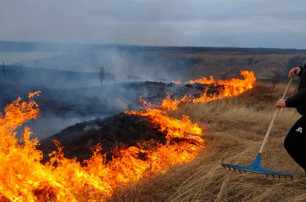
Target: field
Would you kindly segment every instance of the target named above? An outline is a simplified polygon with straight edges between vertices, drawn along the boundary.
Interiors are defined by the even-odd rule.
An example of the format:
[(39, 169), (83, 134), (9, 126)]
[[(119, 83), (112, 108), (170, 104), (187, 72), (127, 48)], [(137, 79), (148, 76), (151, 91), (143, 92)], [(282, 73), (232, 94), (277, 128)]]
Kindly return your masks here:
[[(24, 180), (33, 177), (29, 182), (35, 182), (36, 187), (29, 183), (28, 189), (17, 189), (9, 198), (16, 201), (22, 190), (26, 193), (21, 197), (37, 197), (43, 200), (74, 200), (85, 201), (91, 199), (114, 201), (306, 201), (306, 192), (305, 172), (289, 157), (283, 146), (283, 141), (289, 129), (300, 116), (294, 109), (282, 109), (277, 118), (269, 140), (264, 150), (261, 163), (265, 168), (294, 174), (294, 180), (274, 179), (251, 173), (243, 174), (222, 169), (220, 162), (249, 165), (255, 158), (275, 110), (274, 104), (281, 96), (286, 86), (288, 70), (297, 65), (303, 65), (306, 60), (306, 50), (223, 48), (114, 46), (72, 46), (66, 50), (55, 46), (42, 46), (40, 51), (62, 52), (49, 57), (35, 58), (2, 66), (0, 73), (0, 111), (19, 96), (26, 101), (28, 93), (38, 90), (42, 92), (40, 96), (35, 98), (39, 106), (38, 119), (26, 123), (34, 132), (34, 137), (38, 137), (42, 147), (45, 139), (52, 140), (55, 135), (64, 135), (67, 141), (60, 141), (64, 147), (74, 141), (81, 143), (87, 150), (102, 142), (102, 149), (116, 147), (121, 137), (128, 139), (125, 147), (138, 145), (135, 153), (123, 149), (119, 156), (116, 150), (112, 151), (115, 157), (114, 164), (104, 161), (82, 166), (70, 159), (84, 154), (79, 144), (75, 145), (70, 156), (64, 151), (66, 164), (44, 165), (42, 170), (49, 172), (44, 180), (31, 172), (17, 175), (21, 167), (29, 167), (34, 165), (41, 168), (38, 157), (32, 161), (32, 153), (15, 152), (26, 156), (21, 162), (9, 159), (1, 165), (8, 166), (12, 172), (11, 176), (23, 187)], [(178, 109), (166, 108), (151, 117), (142, 112), (122, 114), (123, 111), (143, 109), (139, 96), (148, 102), (159, 105), (169, 92), (173, 93), (171, 99), (179, 99), (186, 95), (191, 95), (197, 99), (208, 88), (208, 83), (194, 84), (190, 81), (201, 77), (213, 75), (215, 79), (229, 80), (232, 78), (243, 79), (238, 73), (242, 70), (254, 71), (257, 79), (254, 88), (236, 97), (201, 103), (179, 101)], [(95, 184), (80, 178), (74, 174), (84, 169), (89, 176), (95, 177), (94, 182), (105, 183), (111, 187), (111, 193), (102, 185), (92, 188)], [(173, 116), (177, 121), (183, 120), (182, 115), (188, 115), (198, 130), (190, 130), (185, 121), (172, 125), (168, 122)], [(191, 147), (201, 142), (197, 152), (187, 158), (175, 144), (175, 140), (183, 146), (183, 150), (192, 153)], [(167, 143), (165, 152), (160, 152), (161, 144), (151, 144), (150, 134), (153, 129), (158, 137), (156, 142)], [(3, 51), (27, 51), (32, 52), (37, 49), (30, 46), (1, 50)], [(226, 85), (222, 82), (215, 86), (210, 86), (208, 94), (219, 92)], [(167, 166), (162, 170), (153, 170), (151, 161), (155, 165), (176, 165), (168, 170)], [(55, 178), (60, 186), (50, 185), (50, 190), (42, 185)], [(297, 92), (297, 78), (287, 95)], [(273, 87), (271, 82), (273, 77), (282, 82)], [(180, 132), (183, 136), (167, 136), (173, 131)], [(99, 67), (104, 67), (103, 78), (99, 78)], [(11, 149), (19, 148), (24, 148), (16, 142)], [(202, 139), (197, 136), (196, 143), (193, 135), (201, 135), (204, 128)], [(156, 117), (163, 117), (159, 123), (154, 122)], [(135, 133), (139, 140), (129, 139)], [(154, 154), (163, 154), (152, 161)], [(2, 161), (9, 156), (4, 151)], [(101, 160), (103, 157), (90, 156), (86, 156)], [(97, 187), (106, 192), (95, 192)], [(110, 167), (108, 175), (102, 172)], [(7, 147), (4, 143), (1, 148), (6, 151)], [(2, 172), (4, 181), (8, 174)], [(231, 86), (238, 86), (234, 79)], [(32, 150), (39, 153), (34, 145)], [(135, 177), (129, 175), (135, 171)], [(11, 169), (14, 163), (16, 169)], [(9, 185), (17, 183), (10, 181)], [(17, 133), (16, 138), (22, 137)], [(125, 155), (131, 157), (127, 160)]]
[[(243, 174), (236, 172), (225, 170), (220, 166), (220, 162), (225, 162), (245, 165), (250, 163), (254, 160), (272, 117), (275, 101), (281, 96), (287, 84), (279, 84), (273, 90), (270, 83), (257, 82), (255, 88), (239, 97), (206, 103), (190, 104), (182, 104), (177, 111), (172, 112), (172, 116), (179, 117), (183, 114), (189, 115), (193, 121), (203, 126), (205, 130), (203, 136), (205, 140), (205, 147), (196, 160), (190, 163), (173, 167), (166, 173), (151, 179), (146, 179), (118, 190), (110, 201), (305, 201), (306, 195), (305, 190), (306, 184), (304, 171), (292, 160), (283, 147), (283, 141), (289, 129), (300, 116), (294, 109), (284, 109), (279, 113), (268, 142), (263, 152), (262, 163), (263, 167), (279, 171), (290, 172), (294, 174), (294, 180), (276, 179), (268, 178), (264, 175), (260, 175), (251, 173)], [(291, 86), (289, 94), (296, 92), (296, 86)]]
[[(303, 65), (306, 61), (306, 50), (290, 49), (245, 48), (187, 47), (167, 47), (145, 46), (105, 45), (94, 44), (82, 45), (72, 44), (68, 45), (52, 44), (44, 43), (6, 42), (0, 41), (0, 61), (6, 64), (14, 65), (18, 67), (31, 67), (47, 69), (53, 69), (52, 75), (56, 73), (54, 70), (65, 71), (69, 71), (77, 77), (91, 77), (92, 85), (99, 85), (98, 78), (92, 79), (102, 65), (110, 78), (118, 82), (136, 80), (153, 80), (158, 81), (162, 80), (168, 82), (172, 80), (188, 81), (199, 77), (212, 75), (216, 78), (220, 79), (238, 77), (240, 70), (250, 70), (254, 71), (257, 79), (271, 79), (276, 73), (284, 80), (288, 70), (293, 67), (299, 65)], [(68, 82), (64, 82), (60, 79), (59, 84), (73, 88), (73, 85), (79, 85), (81, 84), (68, 77)], [(31, 85), (43, 83), (31, 80)], [(22, 82), (30, 85), (28, 80), (22, 81), (27, 78), (21, 78)], [(61, 78), (68, 72), (63, 72)], [(50, 84), (48, 80), (43, 84)], [(25, 57), (25, 55), (31, 55), (31, 57)], [(83, 75), (78, 75), (78, 73), (83, 73)]]

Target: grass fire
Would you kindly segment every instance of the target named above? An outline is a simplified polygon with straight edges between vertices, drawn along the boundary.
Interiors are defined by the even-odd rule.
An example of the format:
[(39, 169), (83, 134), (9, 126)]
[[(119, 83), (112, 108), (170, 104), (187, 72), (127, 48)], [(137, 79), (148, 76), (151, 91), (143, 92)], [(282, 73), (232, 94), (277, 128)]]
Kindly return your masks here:
[(304, 18), (306, 6), (304, 1), (275, 1), (164, 1), (116, 0), (90, 1), (74, 0), (30, 1), (2, 0), (0, 7), (0, 202), (196, 202), (264, 202), (285, 201), (306, 202), (306, 83), (306, 58)]
[[(166, 140), (162, 142), (154, 142), (154, 139), (144, 140), (132, 146), (121, 145), (111, 150), (112, 156), (109, 160), (103, 151), (103, 147), (99, 143), (90, 149), (92, 153), (91, 157), (80, 162), (77, 158), (65, 158), (65, 149), (57, 139), (52, 140), (56, 149), (48, 154), (48, 160), (42, 164), (43, 152), (37, 148), (40, 144), (38, 140), (30, 138), (32, 131), (25, 125), (22, 139), (17, 139), (15, 130), (31, 119), (36, 119), (40, 108), (33, 98), (41, 92), (30, 93), (28, 102), (23, 101), (19, 98), (5, 108), (0, 120), (0, 133), (1, 137), (0, 152), (1, 163), (0, 168), (0, 197), (2, 201), (72, 201), (93, 200), (97, 199), (102, 200), (112, 196), (120, 188), (131, 183), (136, 183), (142, 179), (151, 178), (161, 173), (167, 172), (170, 167), (180, 164), (190, 162), (195, 159), (205, 146), (203, 135), (203, 128), (196, 123), (192, 123), (190, 117), (184, 114), (178, 119), (169, 115), (170, 112), (177, 110), (179, 105), (185, 103), (192, 103), (205, 102), (239, 95), (252, 88), (256, 79), (253, 72), (241, 71), (242, 79), (216, 80), (203, 78), (192, 82), (214, 85), (219, 87), (217, 92), (208, 94), (208, 88), (197, 98), (187, 95), (178, 100), (172, 99), (170, 94), (160, 105), (155, 105), (142, 101), (145, 105), (142, 111), (126, 111), (125, 114), (130, 116), (137, 115), (149, 121)], [(138, 131), (141, 137), (142, 131)]]

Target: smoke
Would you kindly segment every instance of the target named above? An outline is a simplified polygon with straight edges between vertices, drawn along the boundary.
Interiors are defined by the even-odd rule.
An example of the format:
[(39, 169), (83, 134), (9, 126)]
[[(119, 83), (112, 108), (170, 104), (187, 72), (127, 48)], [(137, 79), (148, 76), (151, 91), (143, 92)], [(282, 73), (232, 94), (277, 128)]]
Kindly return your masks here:
[[(25, 47), (16, 49), (19, 51), (51, 51), (54, 56), (42, 58), (32, 59), (12, 64), (18, 66), (19, 66), (61, 70), (62, 71), (68, 71), (90, 73), (93, 78), (99, 71), (102, 66), (105, 70), (106, 76), (105, 80), (113, 80), (117, 82), (122, 82), (134, 80), (160, 80), (169, 81), (182, 79), (180, 72), (187, 69), (196, 61), (183, 57), (170, 55), (167, 51), (171, 50), (171, 48), (153, 47), (146, 47), (106, 45), (58, 45), (58, 53), (55, 45), (39, 43), (33, 43), (33, 46), (31, 43), (21, 44)], [(67, 85), (71, 80), (70, 75), (62, 80), (68, 80), (62, 87), (66, 88)], [(16, 44), (12, 43), (12, 46), (17, 46)], [(38, 76), (42, 78), (45, 76), (43, 75)], [(76, 81), (81, 82), (79, 78)], [(61, 81), (56, 83), (62, 84)], [(58, 78), (58, 76), (54, 76), (54, 78)], [(93, 81), (92, 77), (89, 81)], [(96, 75), (96, 80), (99, 78)], [(91, 85), (95, 85), (93, 82)], [(82, 84), (81, 86), (86, 86)]]
[[(138, 109), (142, 107), (138, 101), (139, 96), (149, 99), (157, 104), (167, 93), (171, 89), (171, 85), (167, 87), (161, 81), (181, 80), (182, 72), (194, 64), (188, 59), (170, 56), (165, 53), (168, 49), (164, 48), (124, 46), (75, 45), (65, 46), (58, 45), (58, 53), (52, 56), (18, 62), (11, 65), (5, 65), (6, 69), (5, 76), (1, 70), (0, 75), (0, 89), (1, 87), (0, 106), (2, 109), (18, 97), (22, 97), (25, 101), (29, 92), (33, 92), (38, 90), (42, 91), (41, 95), (35, 99), (39, 105), (41, 111), (39, 119), (29, 122), (30, 126), (39, 138), (44, 138), (57, 132), (70, 125), (80, 122), (105, 117), (116, 114), (129, 109)], [(11, 43), (10, 50), (14, 52), (40, 52), (44, 53), (50, 51), (55, 54), (57, 50), (55, 44), (19, 43)], [(105, 69), (102, 85), (99, 73), (101, 67)], [(158, 81), (149, 83), (145, 81)]]
[(87, 117), (70, 117), (64, 118), (57, 116), (49, 116), (48, 115), (40, 117), (36, 120), (32, 120), (27, 123), (27, 127), (28, 125), (34, 132), (33, 137), (36, 138), (42, 139), (50, 136), (62, 130), (62, 129), (67, 127), (76, 123), (82, 122), (86, 120), (90, 120), (90, 117), (86, 118)]

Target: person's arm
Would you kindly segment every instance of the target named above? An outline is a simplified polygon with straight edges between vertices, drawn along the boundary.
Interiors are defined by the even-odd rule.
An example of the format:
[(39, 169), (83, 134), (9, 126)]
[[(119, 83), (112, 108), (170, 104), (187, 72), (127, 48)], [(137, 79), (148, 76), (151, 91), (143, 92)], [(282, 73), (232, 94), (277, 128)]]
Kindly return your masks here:
[(286, 99), (279, 99), (276, 104), (276, 107), (279, 108), (286, 107), (290, 107), (295, 108), (300, 106), (306, 103), (306, 88), (297, 93), (285, 100)]
[(306, 65), (306, 64), (303, 66), (297, 66), (302, 70), (297, 74), (300, 78), (302, 74), (305, 69)]
[[(302, 104), (306, 103), (306, 89), (303, 89), (303, 90), (288, 98), (287, 100), (283, 99), (279, 99), (276, 104), (277, 109), (278, 108), (287, 107), (297, 107), (301, 105)], [(288, 76), (290, 78), (294, 76), (295, 75), (297, 75), (301, 77), (302, 73), (306, 68), (306, 64), (303, 66), (297, 66), (293, 68), (289, 71)]]
[(286, 107), (297, 107), (306, 103), (306, 88), (304, 88), (304, 89), (290, 97), (285, 101)]
[(306, 67), (306, 64), (303, 65), (305, 66), (297, 66), (302, 70), (297, 74), (300, 78), (302, 74)]

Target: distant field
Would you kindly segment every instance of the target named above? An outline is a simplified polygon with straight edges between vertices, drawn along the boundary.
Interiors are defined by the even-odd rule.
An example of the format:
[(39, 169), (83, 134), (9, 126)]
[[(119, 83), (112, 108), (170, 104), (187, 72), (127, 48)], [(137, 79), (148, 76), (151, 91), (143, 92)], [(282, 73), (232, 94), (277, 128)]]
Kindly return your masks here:
[[(0, 42), (0, 62), (3, 61), (8, 64), (12, 62), (10, 54), (15, 54), (19, 55), (18, 63), (23, 66), (83, 72), (99, 72), (99, 67), (103, 66), (109, 74), (113, 74), (116, 79), (121, 81), (136, 77), (145, 80), (162, 80), (166, 81), (177, 80), (186, 81), (204, 76), (214, 75), (215, 78), (228, 78), (235, 77), (239, 74), (240, 70), (253, 70), (258, 79), (271, 79), (275, 75), (279, 75), (284, 80), (289, 69), (295, 66), (306, 64), (306, 50), (284, 49), (246, 48), (225, 48), (203, 47), (161, 47), (139, 46), (83, 44), (58, 44), (36, 43), (8, 42)], [(40, 54), (36, 54), (38, 50)]]
[(54, 56), (62, 54), (59, 52), (1, 52), (0, 50), (0, 62), (1, 66), (5, 61), (5, 65), (9, 65), (21, 63), (27, 61), (29, 61), (39, 59), (54, 57)]

